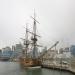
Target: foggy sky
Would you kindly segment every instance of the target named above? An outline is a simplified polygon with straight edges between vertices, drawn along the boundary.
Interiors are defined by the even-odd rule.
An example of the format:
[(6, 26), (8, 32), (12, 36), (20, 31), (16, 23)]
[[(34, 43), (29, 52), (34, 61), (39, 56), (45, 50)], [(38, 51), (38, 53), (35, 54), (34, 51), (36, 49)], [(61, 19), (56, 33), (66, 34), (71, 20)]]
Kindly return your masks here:
[(75, 0), (0, 0), (0, 48), (7, 46), (10, 46), (20, 42), (21, 40), (19, 39), (24, 37), (25, 29), (23, 27), (27, 26), (24, 24), (29, 23), (29, 27), (32, 27), (31, 20), (30, 16), (33, 16), (34, 10), (35, 8), (37, 19), (40, 23), (41, 24), (37, 24), (37, 28), (38, 32), (41, 36), (41, 41), (43, 44), (44, 45), (51, 45), (55, 42), (59, 40), (60, 42), (60, 46), (63, 47), (61, 46), (66, 46), (70, 45), (75, 44)]

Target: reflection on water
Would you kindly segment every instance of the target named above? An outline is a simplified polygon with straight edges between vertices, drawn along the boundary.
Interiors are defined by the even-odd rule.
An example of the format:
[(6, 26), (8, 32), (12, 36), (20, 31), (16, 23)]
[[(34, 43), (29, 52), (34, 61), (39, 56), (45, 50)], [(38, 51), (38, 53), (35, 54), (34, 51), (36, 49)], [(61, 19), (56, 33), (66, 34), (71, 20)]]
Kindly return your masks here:
[(18, 63), (14, 62), (0, 62), (0, 75), (74, 75), (68, 72), (60, 71), (47, 69), (34, 69), (36, 70), (32, 69), (25, 69), (21, 67), (20, 66)]
[(26, 70), (26, 75), (42, 75), (42, 73), (41, 69), (37, 69), (33, 70)]

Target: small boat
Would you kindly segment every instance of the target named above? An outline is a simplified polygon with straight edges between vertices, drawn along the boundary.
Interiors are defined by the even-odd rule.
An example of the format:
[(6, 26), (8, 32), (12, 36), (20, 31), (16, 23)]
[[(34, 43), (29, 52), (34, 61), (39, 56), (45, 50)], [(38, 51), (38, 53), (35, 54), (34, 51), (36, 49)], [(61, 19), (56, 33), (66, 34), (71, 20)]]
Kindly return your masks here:
[(36, 69), (41, 69), (41, 66), (35, 66), (33, 67), (25, 67), (25, 69), (35, 70)]

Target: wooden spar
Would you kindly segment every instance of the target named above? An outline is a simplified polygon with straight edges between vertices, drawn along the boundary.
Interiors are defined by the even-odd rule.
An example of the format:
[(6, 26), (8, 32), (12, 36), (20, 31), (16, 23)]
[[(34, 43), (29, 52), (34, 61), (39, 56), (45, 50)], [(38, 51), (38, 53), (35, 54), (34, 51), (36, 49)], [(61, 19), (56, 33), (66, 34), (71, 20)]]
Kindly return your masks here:
[(28, 38), (28, 34), (27, 25), (26, 23), (26, 33), (24, 41), (25, 49), (25, 55), (27, 59), (27, 52), (29, 44)]

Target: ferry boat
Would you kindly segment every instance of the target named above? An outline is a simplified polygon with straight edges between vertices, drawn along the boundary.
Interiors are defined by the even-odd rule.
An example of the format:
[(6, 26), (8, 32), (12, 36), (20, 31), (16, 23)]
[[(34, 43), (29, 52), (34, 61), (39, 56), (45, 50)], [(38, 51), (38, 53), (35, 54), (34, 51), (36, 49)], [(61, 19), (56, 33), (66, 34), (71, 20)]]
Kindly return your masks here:
[[(27, 24), (26, 27), (26, 33), (24, 41), (24, 47), (23, 52), (23, 56), (20, 57), (20, 63), (23, 67), (28, 68), (41, 68), (41, 62), (38, 56), (36, 56), (36, 53), (38, 49), (36, 48), (39, 46), (41, 46), (37, 44), (38, 39), (37, 38), (37, 37), (41, 37), (40, 36), (36, 34), (36, 22), (39, 22), (37, 21), (36, 21), (35, 17), (35, 13), (34, 12), (34, 17), (32, 17), (33, 21), (33, 32), (30, 32), (27, 27)], [(31, 50), (32, 55), (30, 57), (30, 54), (28, 50), (29, 50), (29, 46), (31, 43), (32, 46), (32, 52)], [(31, 42), (29, 41), (28, 36), (29, 38), (28, 34), (31, 34), (32, 35), (31, 40)], [(28, 54), (29, 54), (29, 55), (28, 56)]]

